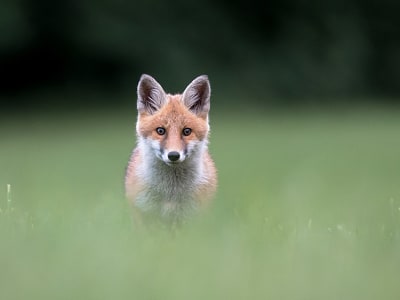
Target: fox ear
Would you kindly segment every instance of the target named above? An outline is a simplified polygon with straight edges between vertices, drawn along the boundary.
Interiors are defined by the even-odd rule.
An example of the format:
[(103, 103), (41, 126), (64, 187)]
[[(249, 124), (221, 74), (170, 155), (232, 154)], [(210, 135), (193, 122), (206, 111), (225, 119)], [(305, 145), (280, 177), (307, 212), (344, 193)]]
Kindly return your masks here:
[(143, 74), (140, 79), (138, 84), (137, 91), (138, 98), (137, 101), (137, 108), (140, 114), (146, 112), (150, 114), (153, 114), (161, 108), (165, 103), (166, 99), (166, 95), (163, 89), (159, 83), (152, 77), (148, 75)]
[(183, 93), (183, 101), (186, 106), (191, 111), (197, 115), (200, 116), (206, 117), (210, 109), (210, 96), (211, 90), (209, 81), (207, 75), (202, 75), (193, 80), (187, 87)]

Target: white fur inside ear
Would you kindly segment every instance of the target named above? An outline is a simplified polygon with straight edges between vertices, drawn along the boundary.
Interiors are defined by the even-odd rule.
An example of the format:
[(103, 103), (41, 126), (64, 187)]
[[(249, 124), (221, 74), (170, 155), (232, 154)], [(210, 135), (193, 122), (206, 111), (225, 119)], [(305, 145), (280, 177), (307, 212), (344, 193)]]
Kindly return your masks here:
[(183, 94), (183, 99), (184, 103), (189, 110), (196, 114), (208, 113), (210, 108), (210, 96), (211, 90), (208, 78), (206, 75), (202, 75), (193, 80), (186, 88)]
[(137, 90), (138, 98), (137, 104), (137, 108), (139, 112), (146, 112), (150, 114), (153, 114), (161, 108), (165, 104), (166, 100), (166, 95), (163, 89), (159, 83), (152, 77), (147, 74), (142, 75), (138, 84)]

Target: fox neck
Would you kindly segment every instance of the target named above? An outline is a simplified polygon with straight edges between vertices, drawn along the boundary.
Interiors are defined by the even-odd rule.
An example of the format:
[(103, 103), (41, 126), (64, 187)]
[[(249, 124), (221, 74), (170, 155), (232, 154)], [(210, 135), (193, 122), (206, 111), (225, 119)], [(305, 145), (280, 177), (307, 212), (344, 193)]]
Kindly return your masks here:
[(162, 216), (170, 219), (181, 218), (185, 218), (191, 215), (198, 209), (198, 203), (195, 199), (196, 188), (206, 181), (204, 173), (204, 166), (203, 159), (207, 149), (207, 141), (203, 141), (196, 151), (192, 151), (191, 155), (182, 162), (178, 164), (170, 166), (156, 156), (154, 152), (144, 139), (139, 138), (139, 142), (138, 146), (141, 151), (142, 164), (139, 168), (139, 172), (147, 188), (141, 194), (136, 201), (136, 205), (144, 210), (149, 212), (153, 211), (161, 213)]

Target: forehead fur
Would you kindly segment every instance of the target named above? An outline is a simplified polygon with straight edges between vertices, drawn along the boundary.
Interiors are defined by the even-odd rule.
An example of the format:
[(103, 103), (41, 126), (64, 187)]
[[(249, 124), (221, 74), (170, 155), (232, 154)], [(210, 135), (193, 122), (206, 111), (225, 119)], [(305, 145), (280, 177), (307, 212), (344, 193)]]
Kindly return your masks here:
[(145, 136), (147, 136), (158, 127), (163, 127), (169, 130), (175, 130), (180, 131), (186, 127), (191, 128), (199, 138), (203, 138), (207, 135), (208, 127), (207, 119), (200, 118), (190, 111), (184, 104), (182, 100), (182, 95), (170, 95), (168, 94), (166, 98), (166, 103), (159, 111), (152, 115), (145, 113), (139, 114), (139, 133)]

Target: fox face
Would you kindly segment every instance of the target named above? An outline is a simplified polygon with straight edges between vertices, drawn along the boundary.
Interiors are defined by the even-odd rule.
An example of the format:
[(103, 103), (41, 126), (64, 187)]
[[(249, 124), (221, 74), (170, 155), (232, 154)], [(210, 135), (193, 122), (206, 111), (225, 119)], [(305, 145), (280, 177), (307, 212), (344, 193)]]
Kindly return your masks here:
[(196, 157), (207, 147), (207, 142), (209, 129), (208, 120), (208, 114), (210, 107), (210, 85), (207, 76), (199, 76), (188, 85), (182, 95), (173, 95), (167, 94), (156, 80), (148, 75), (142, 75), (138, 85), (138, 99), (137, 103), (138, 113), (137, 132), (139, 139), (139, 143), (147, 149), (147, 155), (153, 154), (161, 161), (170, 166), (177, 165)]

